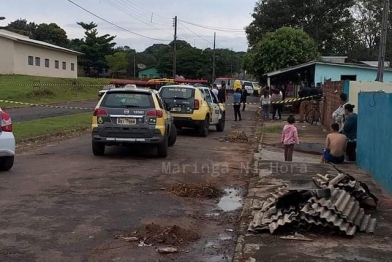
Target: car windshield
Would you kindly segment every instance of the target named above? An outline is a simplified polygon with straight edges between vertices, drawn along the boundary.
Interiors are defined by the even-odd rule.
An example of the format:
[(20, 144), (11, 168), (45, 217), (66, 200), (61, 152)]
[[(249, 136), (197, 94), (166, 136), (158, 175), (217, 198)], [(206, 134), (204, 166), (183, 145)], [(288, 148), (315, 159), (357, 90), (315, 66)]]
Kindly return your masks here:
[(259, 83), (254, 82), (253, 85), (254, 87), (259, 88), (260, 88), (260, 87)]
[(253, 87), (252, 83), (250, 82), (244, 82), (244, 85), (247, 86)]
[(161, 93), (161, 97), (167, 99), (190, 99), (195, 96), (194, 95), (195, 90), (193, 88), (177, 87), (163, 87)]
[(134, 107), (141, 108), (154, 108), (154, 105), (153, 100), (151, 94), (146, 93), (124, 92), (113, 92), (111, 93), (107, 93), (107, 94), (101, 104), (102, 107), (113, 108), (130, 108)]

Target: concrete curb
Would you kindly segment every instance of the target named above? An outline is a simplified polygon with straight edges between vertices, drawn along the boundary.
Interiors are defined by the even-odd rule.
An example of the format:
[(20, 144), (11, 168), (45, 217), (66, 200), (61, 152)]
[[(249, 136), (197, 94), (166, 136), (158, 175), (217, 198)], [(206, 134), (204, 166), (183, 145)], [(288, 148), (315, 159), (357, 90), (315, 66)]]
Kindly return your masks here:
[[(247, 189), (247, 193), (241, 213), (240, 218), (240, 228), (234, 255), (232, 261), (233, 262), (243, 262), (243, 253), (245, 241), (245, 237), (247, 233), (248, 228), (248, 224), (245, 220), (251, 216), (250, 210), (253, 205), (253, 198), (249, 194), (249, 189), (254, 188), (255, 186), (255, 180), (251, 179), (253, 177), (251, 173), (254, 175), (258, 175), (259, 157), (260, 152), (261, 154), (263, 139), (263, 134), (261, 134), (258, 145), (258, 153), (254, 153), (252, 162), (253, 170), (247, 175), (250, 179), (249, 183)], [(265, 124), (262, 122), (261, 129)]]

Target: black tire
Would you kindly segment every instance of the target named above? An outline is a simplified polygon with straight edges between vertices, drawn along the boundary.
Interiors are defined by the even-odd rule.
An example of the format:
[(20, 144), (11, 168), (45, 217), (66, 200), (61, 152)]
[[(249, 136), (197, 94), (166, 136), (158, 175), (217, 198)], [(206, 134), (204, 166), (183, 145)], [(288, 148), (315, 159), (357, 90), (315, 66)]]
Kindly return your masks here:
[(177, 130), (175, 126), (173, 125), (171, 125), (170, 137), (169, 138), (168, 145), (169, 147), (173, 146), (176, 142), (177, 136)]
[(168, 140), (169, 140), (166, 134), (165, 136), (162, 143), (159, 145), (158, 145), (157, 149), (158, 157), (164, 158), (167, 157), (168, 153)]
[(102, 143), (92, 142), (92, 151), (95, 156), (103, 156), (105, 153), (105, 144)]
[(202, 137), (207, 137), (209, 132), (209, 128), (210, 124), (209, 120), (209, 116), (206, 116), (206, 117), (202, 124), (199, 126), (198, 131), (199, 135)]
[(14, 161), (14, 156), (9, 156), (5, 157), (1, 157), (0, 160), (0, 171), (8, 171), (13, 167)]
[(216, 126), (217, 131), (219, 132), (223, 132), (225, 128), (225, 112), (224, 114), (223, 112), (222, 117), (219, 121), (219, 122)]
[(311, 110), (306, 114), (305, 119), (307, 123), (312, 124), (310, 125), (317, 124), (320, 120), (321, 114), (319, 110), (317, 109), (313, 109)]

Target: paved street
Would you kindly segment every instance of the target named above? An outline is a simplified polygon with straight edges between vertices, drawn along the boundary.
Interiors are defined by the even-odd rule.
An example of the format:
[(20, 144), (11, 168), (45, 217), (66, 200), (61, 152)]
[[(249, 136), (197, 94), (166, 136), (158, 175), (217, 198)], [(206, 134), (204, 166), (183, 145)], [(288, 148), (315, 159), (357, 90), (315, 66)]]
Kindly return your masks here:
[[(252, 106), (244, 115), (244, 121), (236, 122), (228, 120), (225, 133), (217, 133), (212, 126), (209, 138), (200, 138), (191, 130), (181, 130), (176, 145), (169, 150), (169, 157), (164, 160), (155, 157), (155, 150), (111, 148), (106, 157), (94, 157), (91, 152), (91, 145), (89, 135), (51, 145), (17, 156), (14, 168), (9, 172), (1, 174), (0, 209), (0, 261), (175, 261), (210, 262), (229, 261), (234, 253), (238, 217), (240, 209), (225, 211), (217, 206), (219, 199), (206, 200), (195, 198), (181, 198), (167, 192), (165, 188), (174, 183), (200, 183), (209, 182), (216, 183), (220, 189), (233, 188), (238, 189), (241, 195), (245, 194), (246, 176), (245, 168), (252, 160), (253, 152), (257, 145), (255, 135), (255, 111), (258, 106)], [(177, 225), (200, 235), (199, 240), (180, 247), (180, 253), (171, 255), (159, 255), (154, 247), (139, 247), (137, 243), (128, 243), (120, 239), (115, 239), (115, 235), (128, 234), (150, 223), (154, 223), (163, 226)], [(223, 138), (229, 131), (242, 130), (248, 135), (249, 143), (226, 143)], [(228, 106), (228, 119), (232, 118), (232, 108)]]
[[(61, 116), (80, 113), (87, 112), (92, 112), (92, 110), (71, 109), (67, 108), (61, 108), (39, 107), (29, 107), (27, 108), (21, 108), (7, 109), (6, 111), (11, 115), (14, 122), (18, 122), (27, 121), (44, 118), (50, 117)], [(88, 102), (79, 102), (65, 103), (55, 104), (58, 106), (70, 107), (87, 108), (94, 108), (98, 100), (98, 95), (97, 100)]]

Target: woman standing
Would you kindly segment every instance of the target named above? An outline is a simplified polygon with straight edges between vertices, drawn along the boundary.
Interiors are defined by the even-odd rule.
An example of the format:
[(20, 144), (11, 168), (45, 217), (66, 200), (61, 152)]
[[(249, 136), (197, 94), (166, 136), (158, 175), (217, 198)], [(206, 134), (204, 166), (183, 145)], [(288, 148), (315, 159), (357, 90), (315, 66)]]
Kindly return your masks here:
[(346, 150), (347, 160), (350, 161), (356, 161), (356, 151), (357, 129), (357, 114), (353, 112), (353, 108), (354, 110), (355, 106), (350, 104), (346, 104), (344, 107), (346, 117), (344, 122), (343, 131), (344, 135), (346, 135), (347, 139), (347, 145)]
[(269, 120), (270, 106), (271, 102), (271, 98), (269, 90), (264, 89), (263, 94), (260, 98), (261, 105), (263, 113), (264, 119), (264, 121)]
[(281, 105), (276, 103), (282, 100), (282, 94), (279, 89), (275, 89), (274, 91), (273, 89), (273, 93), (271, 97), (272, 109), (273, 109), (272, 120), (275, 120), (276, 112), (278, 112), (278, 116), (280, 121), (281, 119)]

